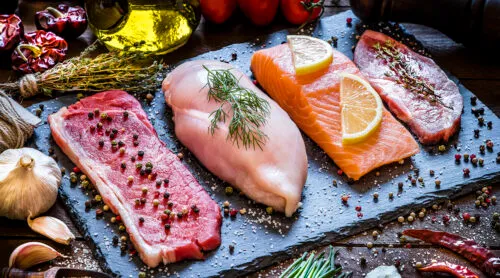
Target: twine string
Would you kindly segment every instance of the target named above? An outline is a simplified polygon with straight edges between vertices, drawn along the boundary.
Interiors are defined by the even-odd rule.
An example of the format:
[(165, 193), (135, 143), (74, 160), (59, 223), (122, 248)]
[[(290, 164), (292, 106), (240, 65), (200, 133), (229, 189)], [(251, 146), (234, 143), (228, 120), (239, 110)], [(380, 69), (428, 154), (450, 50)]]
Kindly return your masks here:
[[(33, 132), (33, 126), (24, 120), (19, 114), (10, 100), (9, 96), (4, 92), (0, 90), (0, 153), (7, 149), (19, 148), (22, 147), (27, 139), (32, 136)], [(27, 87), (26, 91), (27, 90), (33, 90), (33, 87)], [(27, 86), (32, 84), (30, 82)], [(36, 87), (36, 80), (35, 85)]]

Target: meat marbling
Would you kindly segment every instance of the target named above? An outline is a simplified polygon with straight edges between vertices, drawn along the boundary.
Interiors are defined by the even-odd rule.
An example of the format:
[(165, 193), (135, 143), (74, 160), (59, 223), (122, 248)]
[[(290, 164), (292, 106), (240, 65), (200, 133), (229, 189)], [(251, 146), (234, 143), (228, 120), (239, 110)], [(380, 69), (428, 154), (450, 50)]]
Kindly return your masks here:
[[(298, 208), (302, 190), (307, 176), (307, 160), (304, 142), (299, 130), (286, 113), (271, 99), (260, 90), (240, 71), (225, 63), (210, 61), (199, 60), (184, 63), (169, 74), (163, 82), (163, 88), (167, 104), (172, 107), (174, 113), (175, 131), (178, 139), (214, 174), (237, 187), (250, 198), (256, 201), (270, 206), (279, 211), (284, 211), (287, 216), (291, 216)], [(227, 139), (229, 119), (225, 123), (219, 122), (218, 127), (212, 136), (209, 131), (210, 121), (210, 113), (218, 108), (221, 104), (213, 100), (208, 101), (207, 71), (203, 66), (211, 70), (228, 69), (239, 79), (240, 86), (250, 89), (260, 97), (268, 101), (271, 107), (270, 114), (262, 130), (268, 137), (263, 149), (238, 147)], [(230, 109), (226, 110), (232, 118), (232, 113)]]
[[(414, 52), (406, 46), (381, 33), (368, 30), (361, 36), (354, 53), (354, 61), (392, 111), (400, 120), (404, 121), (417, 136), (422, 144), (431, 144), (449, 140), (452, 135), (459, 130), (460, 126), (461, 113), (463, 108), (463, 99), (455, 83), (451, 81), (433, 60)], [(401, 61), (407, 64), (414, 76), (433, 87), (435, 93), (444, 105), (437, 103), (432, 103), (420, 94), (411, 91), (405, 83), (398, 82), (397, 74), (393, 74), (387, 62), (379, 57), (378, 53), (374, 47), (377, 43), (383, 47), (387, 42), (393, 43), (395, 49), (401, 53)]]
[[(157, 266), (160, 262), (169, 263), (187, 259), (203, 259), (202, 251), (216, 249), (221, 243), (220, 233), (221, 219), (219, 206), (214, 202), (175, 154), (168, 150), (163, 142), (159, 140), (156, 132), (136, 99), (123, 91), (107, 91), (82, 99), (78, 102), (49, 116), (49, 122), (53, 137), (64, 152), (92, 181), (106, 203), (115, 214), (119, 214), (129, 234), (130, 239), (144, 263), (151, 267)], [(151, 175), (145, 166), (148, 162), (152, 163)], [(188, 212), (179, 218), (176, 214), (184, 209)], [(142, 171), (136, 168), (136, 163), (142, 163)], [(164, 213), (168, 208), (173, 214), (168, 216)], [(109, 118), (100, 119), (105, 112)], [(153, 204), (155, 199), (159, 201), (158, 207)], [(144, 151), (143, 156), (138, 155), (139, 151)], [(99, 109), (99, 113), (94, 113), (94, 109)], [(100, 121), (102, 128), (96, 126)], [(112, 146), (114, 140), (116, 147)], [(124, 153), (119, 148), (125, 149)]]

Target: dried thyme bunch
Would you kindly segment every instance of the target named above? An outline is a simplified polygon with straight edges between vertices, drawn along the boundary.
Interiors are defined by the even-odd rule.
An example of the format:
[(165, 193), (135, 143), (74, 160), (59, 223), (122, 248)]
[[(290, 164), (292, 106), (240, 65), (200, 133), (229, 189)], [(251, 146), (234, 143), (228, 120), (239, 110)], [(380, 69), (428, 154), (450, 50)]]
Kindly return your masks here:
[(112, 51), (100, 54), (93, 58), (89, 55), (98, 49), (97, 41), (84, 50), (81, 55), (67, 60), (42, 73), (29, 74), (24, 76), (17, 82), (0, 84), (0, 88), (13, 93), (19, 93), (24, 99), (40, 93), (51, 96), (53, 92), (84, 91), (91, 92), (118, 89), (133, 92), (145, 92), (157, 90), (160, 83), (160, 76), (163, 66), (161, 62), (154, 60), (153, 54), (141, 53)]

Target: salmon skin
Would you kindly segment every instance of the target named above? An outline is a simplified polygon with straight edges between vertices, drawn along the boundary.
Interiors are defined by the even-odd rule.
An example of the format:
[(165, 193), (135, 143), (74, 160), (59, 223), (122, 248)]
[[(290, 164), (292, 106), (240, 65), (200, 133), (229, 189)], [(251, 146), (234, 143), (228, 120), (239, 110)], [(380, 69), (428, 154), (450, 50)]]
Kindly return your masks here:
[(409, 157), (419, 152), (418, 144), (407, 130), (384, 108), (382, 122), (378, 130), (365, 141), (351, 145), (342, 145), (340, 94), (340, 73), (344, 72), (361, 76), (360, 72), (353, 62), (341, 53), (335, 50), (333, 62), (327, 69), (314, 73), (302, 76), (297, 76), (294, 69), (291, 52), (287, 43), (255, 52), (251, 60), (251, 68), (258, 82), (277, 103), (287, 112), (297, 125), (327, 153), (349, 178), (357, 180), (375, 168)]
[(407, 124), (422, 144), (434, 144), (442, 141), (447, 142), (460, 128), (461, 113), (463, 108), (463, 99), (455, 83), (451, 81), (433, 60), (414, 52), (408, 47), (381, 33), (369, 30), (364, 32), (356, 47), (354, 55), (354, 61), (389, 108), (398, 118)]

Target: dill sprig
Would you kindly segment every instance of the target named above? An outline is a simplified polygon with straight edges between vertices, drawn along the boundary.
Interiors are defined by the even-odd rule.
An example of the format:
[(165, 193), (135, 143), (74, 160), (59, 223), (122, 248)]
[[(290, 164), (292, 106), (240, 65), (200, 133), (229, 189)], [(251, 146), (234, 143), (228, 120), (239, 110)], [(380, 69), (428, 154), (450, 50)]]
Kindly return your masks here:
[(433, 86), (418, 76), (418, 75), (410, 66), (405, 59), (404, 55), (397, 49), (394, 42), (390, 40), (388, 40), (382, 45), (378, 42), (372, 46), (377, 52), (377, 58), (383, 59), (392, 71), (384, 74), (389, 77), (393, 76), (396, 78), (396, 82), (412, 92), (420, 95), (431, 103), (438, 103), (444, 107), (451, 109), (454, 109), (448, 106), (441, 100), (441, 96), (436, 94)]
[(313, 252), (307, 258), (307, 251), (300, 258), (295, 261), (284, 271), (282, 273), (278, 278), (329, 278), (333, 277), (340, 278), (348, 278), (353, 276), (352, 272), (348, 272), (342, 273), (342, 266), (335, 264), (336, 254), (337, 256), (338, 251), (334, 250), (332, 246), (329, 247), (329, 253), (327, 258), (325, 251), (316, 256)]
[(111, 51), (91, 57), (98, 47), (98, 40), (88, 47), (78, 56), (67, 60), (42, 73), (38, 73), (26, 75), (17, 82), (0, 84), (0, 89), (4, 89), (13, 93), (20, 93), (22, 97), (29, 97), (41, 93), (51, 96), (53, 92), (62, 92), (79, 91), (92, 92), (117, 89), (132, 92), (145, 92), (157, 90), (160, 84), (159, 79), (161, 71), (163, 68), (161, 61), (156, 61), (152, 54), (122, 51)]
[(208, 131), (213, 135), (218, 126), (219, 121), (226, 122), (226, 118), (230, 116), (225, 109), (229, 105), (233, 114), (228, 127), (229, 131), (227, 139), (230, 140), (240, 148), (240, 142), (246, 150), (250, 147), (256, 148), (257, 147), (261, 149), (267, 139), (267, 135), (262, 132), (261, 127), (266, 123), (266, 119), (270, 112), (270, 105), (266, 100), (260, 97), (254, 92), (239, 85), (239, 80), (229, 69), (211, 70), (205, 66), (203, 66), (208, 72), (207, 85), (209, 87), (208, 94), (208, 101), (213, 100), (220, 103), (220, 107), (211, 113), (210, 118), (211, 124)]

